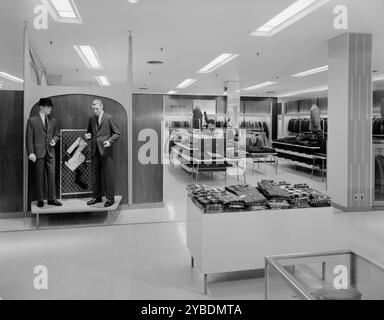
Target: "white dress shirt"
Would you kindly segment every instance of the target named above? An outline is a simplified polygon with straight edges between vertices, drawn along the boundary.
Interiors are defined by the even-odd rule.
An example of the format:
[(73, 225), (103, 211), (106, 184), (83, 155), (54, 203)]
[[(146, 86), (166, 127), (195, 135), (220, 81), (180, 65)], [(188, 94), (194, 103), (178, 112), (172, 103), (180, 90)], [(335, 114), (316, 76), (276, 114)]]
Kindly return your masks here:
[(102, 118), (104, 111), (101, 111), (100, 115), (98, 117), (98, 125), (100, 126)]
[(47, 116), (47, 115), (41, 112), (39, 112), (39, 114), (45, 128), (45, 119)]

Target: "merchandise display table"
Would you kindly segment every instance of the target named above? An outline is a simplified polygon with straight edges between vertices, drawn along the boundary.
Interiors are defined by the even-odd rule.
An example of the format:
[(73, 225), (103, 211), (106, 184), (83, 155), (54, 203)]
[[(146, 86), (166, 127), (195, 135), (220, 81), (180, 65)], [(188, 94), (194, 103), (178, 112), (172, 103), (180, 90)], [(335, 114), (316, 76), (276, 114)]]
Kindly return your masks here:
[(36, 216), (36, 228), (39, 229), (40, 225), (40, 215), (54, 214), (69, 213), (96, 212), (108, 212), (108, 219), (111, 211), (116, 211), (120, 204), (122, 200), (122, 196), (118, 195), (120, 196), (115, 196), (115, 203), (113, 206), (106, 208), (104, 206), (104, 202), (89, 206), (88, 207), (87, 202), (92, 198), (86, 198), (64, 199), (61, 200), (63, 205), (59, 207), (47, 205), (47, 204), (42, 208), (37, 207), (36, 202), (31, 203), (31, 213)]
[[(258, 163), (258, 167), (260, 167), (260, 164), (261, 162), (266, 163), (274, 163), (276, 171), (276, 175), (277, 174), (278, 166), (278, 157), (276, 152), (274, 153), (250, 153), (251, 152), (248, 153), (251, 158), (252, 158), (252, 166), (253, 164), (252, 170), (252, 174), (253, 176), (254, 172), (255, 163)], [(268, 160), (268, 157), (270, 157), (274, 160)], [(263, 158), (265, 160), (261, 161), (259, 160)]]
[[(225, 172), (225, 180), (227, 176), (227, 169), (235, 167), (231, 163), (236, 164), (235, 168), (236, 172), (237, 180), (239, 180), (240, 173), (242, 172), (244, 183), (246, 183), (245, 168), (246, 157), (245, 154), (241, 154), (237, 157), (225, 157), (214, 159), (199, 159), (188, 155), (184, 153), (177, 149), (177, 147), (173, 147), (171, 150), (170, 160), (170, 165), (173, 166), (175, 165), (174, 158), (179, 159), (181, 163), (181, 167), (188, 172), (195, 175), (195, 181), (198, 182), (199, 174), (203, 172), (211, 172), (212, 174), (215, 172)], [(184, 145), (180, 143), (175, 143), (175, 145), (186, 150), (193, 151), (194, 149)], [(211, 157), (216, 156), (212, 152), (207, 152)], [(239, 165), (243, 162), (243, 166)]]
[[(320, 169), (321, 173), (322, 181), (324, 181), (324, 177), (326, 170), (326, 166), (327, 156), (324, 154), (315, 154), (313, 157), (312, 175), (312, 176), (314, 175), (314, 171), (316, 168)], [(316, 160), (322, 161), (321, 162), (321, 167), (316, 166)]]
[(188, 197), (187, 206), (187, 246), (191, 255), (191, 263), (204, 277), (204, 294), (207, 294), (208, 286), (207, 287), (208, 274), (259, 269), (264, 269), (265, 256), (290, 253), (318, 251), (329, 251), (337, 249), (343, 249), (343, 242), (340, 234), (334, 228), (334, 216), (332, 207), (297, 209), (250, 211), (246, 212), (228, 212), (213, 214), (205, 214)]

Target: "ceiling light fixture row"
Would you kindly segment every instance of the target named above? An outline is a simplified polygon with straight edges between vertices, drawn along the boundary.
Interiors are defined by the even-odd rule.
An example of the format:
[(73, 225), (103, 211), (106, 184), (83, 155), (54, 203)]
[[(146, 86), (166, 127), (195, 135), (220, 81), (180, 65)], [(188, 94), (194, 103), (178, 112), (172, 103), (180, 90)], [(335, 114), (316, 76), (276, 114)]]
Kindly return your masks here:
[(316, 68), (299, 73), (292, 75), (292, 77), (304, 77), (315, 74), (320, 73), (326, 71), (328, 71), (329, 67), (327, 64), (326, 66), (324, 66)]
[[(209, 73), (217, 69), (233, 60), (239, 56), (238, 54), (227, 53), (223, 53), (209, 63), (198, 71), (198, 73)], [(176, 87), (183, 90), (197, 81), (197, 79), (187, 79), (181, 83)], [(176, 91), (172, 90), (167, 93), (170, 94), (174, 94), (178, 92)]]
[(298, 0), (275, 16), (263, 25), (253, 32), (252, 31), (251, 36), (272, 36), (283, 30), (292, 24), (303, 18), (316, 10), (330, 1), (331, 0)]
[(177, 86), (177, 88), (182, 89), (186, 88), (191, 85), (197, 81), (197, 79), (187, 79), (185, 80)]
[(41, 0), (42, 2), (47, 8), (49, 12), (52, 17), (56, 22), (69, 23), (83, 23), (82, 19), (76, 6), (73, 0)]
[(0, 78), (2, 78), (15, 82), (19, 83), (23, 83), (24, 81), (24, 80), (17, 77), (9, 74), (5, 72), (0, 72)]
[(247, 91), (251, 90), (254, 90), (266, 87), (268, 86), (277, 84), (279, 82), (268, 81), (263, 83), (262, 83), (252, 86), (242, 89)]
[(109, 79), (105, 76), (95, 76), (95, 78), (101, 87), (102, 86), (109, 86), (111, 85)]

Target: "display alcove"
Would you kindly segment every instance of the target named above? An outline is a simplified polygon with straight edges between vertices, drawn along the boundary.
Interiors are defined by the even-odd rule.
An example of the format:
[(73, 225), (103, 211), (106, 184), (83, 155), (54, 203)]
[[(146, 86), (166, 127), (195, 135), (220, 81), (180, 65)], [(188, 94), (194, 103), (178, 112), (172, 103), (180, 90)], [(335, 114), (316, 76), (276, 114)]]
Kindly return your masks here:
[[(103, 103), (105, 112), (111, 114), (120, 130), (121, 136), (114, 146), (114, 156), (113, 154), (115, 172), (114, 173), (115, 191), (116, 195), (121, 195), (115, 198), (116, 202), (123, 205), (128, 204), (128, 154), (127, 141), (128, 137), (127, 124), (127, 115), (126, 111), (122, 105), (116, 101), (108, 98), (93, 95), (79, 94), (68, 94), (49, 97), (52, 101), (54, 105), (51, 116), (57, 119), (61, 133), (70, 130), (74, 132), (87, 129), (89, 117), (92, 115), (91, 107), (93, 99), (100, 99)], [(62, 190), (61, 179), (61, 161), (60, 150), (64, 149), (60, 141), (56, 147), (56, 192), (58, 198), (67, 199), (75, 199), (67, 207), (55, 208), (41, 210), (37, 213), (34, 203), (35, 197), (32, 163), (29, 163), (28, 178), (28, 196), (29, 210), (36, 214), (52, 213), (83, 212), (107, 211), (105, 208), (96, 206), (91, 208), (86, 206), (85, 197), (90, 197), (90, 187), (86, 188), (85, 192), (75, 192), (70, 195), (61, 195), (59, 190)], [(39, 107), (36, 103), (31, 110), (30, 116), (38, 115)], [(116, 205), (108, 210), (111, 211), (116, 210)], [(87, 177), (88, 182), (92, 183), (91, 178)], [(69, 204), (66, 201), (64, 205)]]

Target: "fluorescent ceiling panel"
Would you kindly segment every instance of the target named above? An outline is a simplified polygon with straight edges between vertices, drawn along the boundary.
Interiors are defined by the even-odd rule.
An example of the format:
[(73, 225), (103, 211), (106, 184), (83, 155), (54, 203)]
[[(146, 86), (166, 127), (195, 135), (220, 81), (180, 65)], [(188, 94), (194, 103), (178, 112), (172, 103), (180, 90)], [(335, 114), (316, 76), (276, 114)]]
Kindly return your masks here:
[(227, 53), (223, 53), (204, 67), (197, 72), (200, 73), (209, 73), (215, 70), (229, 62), (238, 57), (238, 54)]
[(196, 79), (187, 79), (181, 83), (176, 87), (179, 88), (185, 88), (189, 86), (198, 80)]
[(100, 85), (103, 86), (109, 86), (111, 85), (109, 79), (105, 76), (95, 76), (95, 78)]
[(309, 70), (299, 73), (291, 76), (293, 77), (304, 77), (315, 74), (326, 71), (329, 69), (328, 65)]
[(178, 91), (172, 90), (171, 90), (166, 94), (177, 94)]
[(102, 69), (103, 67), (94, 47), (93, 46), (85, 45), (74, 45), (74, 48), (89, 69)]
[(281, 98), (285, 97), (289, 97), (304, 94), (306, 94), (319, 92), (326, 91), (328, 90), (328, 86), (320, 86), (322, 87), (317, 87), (301, 90), (288, 92), (277, 95), (277, 97)]
[(255, 31), (250, 34), (253, 36), (272, 36), (286, 28), (319, 8), (331, 0), (297, 0), (291, 5), (266, 23)]
[(41, 0), (43, 4), (47, 7), (52, 17), (56, 22), (71, 23), (82, 23), (82, 19), (76, 6), (74, 0)]
[(19, 83), (23, 83), (25, 81), (15, 76), (9, 74), (5, 72), (0, 72), (0, 77), (11, 81)]
[(265, 82), (254, 86), (248, 87), (242, 90), (253, 90), (262, 88), (268, 86), (273, 85), (279, 83), (277, 82), (267, 81), (269, 82)]

